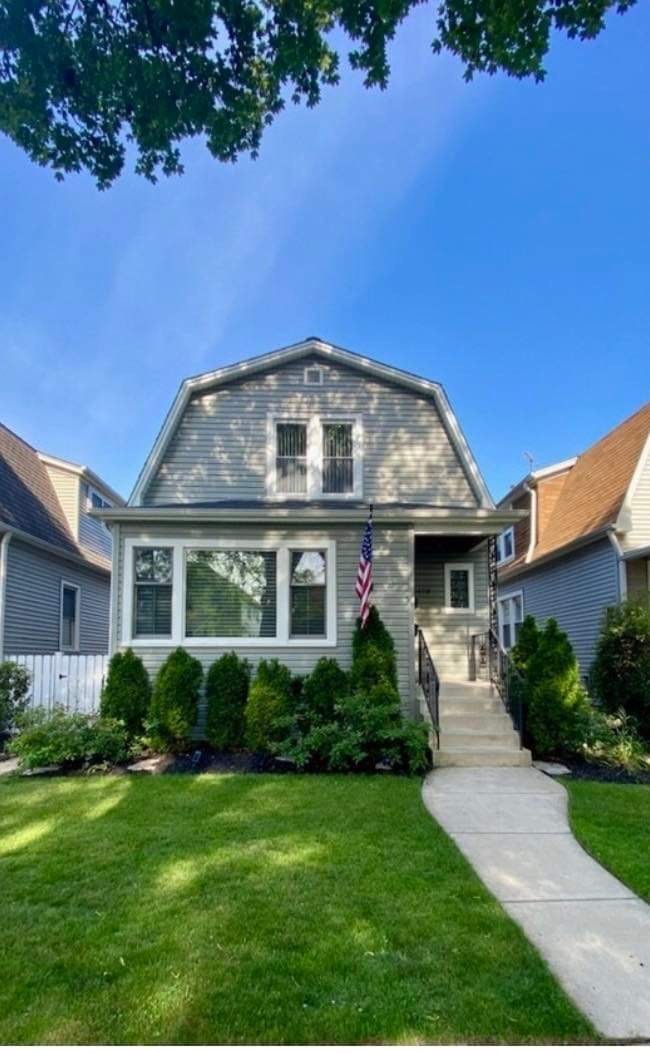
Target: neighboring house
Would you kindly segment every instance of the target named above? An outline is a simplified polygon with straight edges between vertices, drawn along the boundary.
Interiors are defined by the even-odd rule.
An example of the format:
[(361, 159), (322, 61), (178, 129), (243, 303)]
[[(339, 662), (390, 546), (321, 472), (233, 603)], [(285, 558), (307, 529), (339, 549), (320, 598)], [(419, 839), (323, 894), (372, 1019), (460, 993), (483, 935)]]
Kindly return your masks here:
[(44, 654), (58, 652), (97, 654), (107, 653), (110, 597), (111, 535), (107, 527), (89, 514), (91, 510), (121, 505), (123, 499), (87, 468), (40, 452), (0, 424), (0, 654)]
[(499, 626), (503, 647), (508, 648), (514, 643), (523, 617), (529, 613), (539, 619), (556, 618), (571, 640), (584, 676), (589, 673), (605, 608), (629, 596), (648, 597), (650, 577), (650, 403), (647, 404), (579, 456), (530, 473), (499, 502), (499, 508), (530, 512), (527, 517), (506, 530), (499, 540)]
[[(396, 642), (400, 691), (406, 712), (417, 713), (415, 623), (422, 628), (441, 676), (468, 678), (468, 638), (490, 625), (489, 551), (511, 515), (496, 510), (442, 386), (310, 337), (302, 343), (183, 381), (126, 507), (106, 509), (95, 515), (112, 525), (114, 535), (112, 650), (132, 645), (153, 674), (172, 648), (182, 644), (206, 666), (230, 648), (255, 661), (275, 656), (297, 673), (308, 673), (321, 655), (335, 657), (348, 668), (358, 604), (355, 587), (361, 540), (370, 502), (374, 505), (374, 601)], [(493, 574), (492, 611), (496, 627), (496, 586)]]

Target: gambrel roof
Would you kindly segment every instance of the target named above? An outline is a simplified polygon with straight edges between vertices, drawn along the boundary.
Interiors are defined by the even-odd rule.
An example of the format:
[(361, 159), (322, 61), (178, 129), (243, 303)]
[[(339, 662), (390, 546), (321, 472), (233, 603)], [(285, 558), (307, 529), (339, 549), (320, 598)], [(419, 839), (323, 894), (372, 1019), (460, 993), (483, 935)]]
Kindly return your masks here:
[(150, 482), (154, 476), (190, 398), (203, 391), (244, 379), (299, 359), (314, 356), (351, 368), (372, 378), (410, 389), (433, 400), (452, 444), (463, 467), (480, 506), (487, 509), (494, 509), (493, 501), (464, 434), (441, 384), (344, 349), (315, 337), (309, 337), (304, 341), (224, 367), (184, 379), (139, 476), (128, 502), (128, 506), (139, 506)]

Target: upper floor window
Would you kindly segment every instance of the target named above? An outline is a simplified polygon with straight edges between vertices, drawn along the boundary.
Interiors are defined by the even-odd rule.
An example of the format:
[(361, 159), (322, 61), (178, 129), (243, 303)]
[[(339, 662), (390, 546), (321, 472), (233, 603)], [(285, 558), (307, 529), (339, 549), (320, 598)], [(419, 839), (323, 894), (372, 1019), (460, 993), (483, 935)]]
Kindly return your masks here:
[(319, 385), (323, 385), (323, 371), (320, 366), (316, 365), (314, 366), (306, 366), (304, 372), (304, 383), (309, 386)]
[(90, 511), (92, 509), (100, 509), (112, 507), (111, 503), (95, 490), (87, 484), (84, 484), (84, 493), (85, 497), (86, 511)]
[(314, 416), (306, 420), (299, 420), (269, 418), (269, 491), (276, 496), (298, 496), (312, 499), (322, 497), (361, 497), (362, 485), (362, 428), (360, 418), (340, 418), (324, 419)]
[(511, 561), (514, 557), (515, 552), (514, 527), (508, 527), (497, 539), (497, 557), (498, 563), (505, 563)]

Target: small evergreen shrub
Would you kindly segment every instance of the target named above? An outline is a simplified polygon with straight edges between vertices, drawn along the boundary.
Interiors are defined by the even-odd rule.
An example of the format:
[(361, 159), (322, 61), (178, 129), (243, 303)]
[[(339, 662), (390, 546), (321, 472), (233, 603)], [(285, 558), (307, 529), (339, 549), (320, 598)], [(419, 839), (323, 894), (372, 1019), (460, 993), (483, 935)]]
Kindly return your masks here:
[(5, 661), (0, 664), (0, 750), (2, 749), (4, 740), (8, 737), (25, 709), (29, 693), (30, 683), (30, 674), (24, 667), (15, 662)]
[(526, 661), (525, 686), (526, 724), (533, 748), (538, 754), (570, 753), (578, 751), (584, 740), (591, 713), (591, 706), (586, 692), (581, 684), (578, 665), (570, 641), (554, 619), (549, 619), (540, 633), (538, 647)]
[(152, 744), (155, 748), (182, 752), (190, 746), (192, 732), (197, 720), (199, 695), (203, 677), (201, 662), (192, 656), (183, 648), (179, 647), (170, 653), (161, 666), (154, 684), (147, 730)]
[(223, 655), (212, 664), (208, 672), (206, 682), (207, 720), (206, 725), (206, 739), (213, 747), (220, 750), (239, 749), (245, 744), (245, 709), (248, 697), (250, 681), (250, 664), (244, 659), (240, 659), (234, 651)]
[(522, 623), (517, 642), (510, 652), (510, 657), (518, 671), (523, 675), (525, 675), (529, 660), (536, 652), (539, 646), (541, 632), (533, 615), (526, 615)]
[(376, 608), (372, 605), (365, 627), (358, 618), (352, 641), (352, 651), (353, 657), (351, 673), (351, 684), (354, 690), (367, 690), (377, 683), (385, 682), (397, 689), (397, 670), (395, 646), (392, 636), (386, 628)]
[(641, 735), (650, 741), (650, 605), (635, 601), (629, 601), (606, 611), (598, 643), (592, 676), (595, 691), (608, 711), (616, 712), (622, 709), (637, 721)]
[(292, 676), (290, 670), (276, 659), (260, 661), (249, 691), (245, 712), (245, 726), (246, 742), (250, 749), (258, 751), (270, 750), (282, 736), (282, 724), (292, 712)]
[(151, 699), (151, 686), (148, 674), (140, 657), (129, 648), (123, 652), (115, 652), (110, 661), (107, 677), (102, 692), (100, 710), (102, 717), (122, 720), (131, 738), (142, 734)]
[(331, 720), (334, 715), (336, 699), (345, 695), (349, 689), (349, 676), (339, 665), (335, 659), (323, 657), (318, 660), (310, 675), (305, 680), (303, 686), (302, 701), (306, 716), (313, 722)]
[(30, 711), (23, 720), (22, 729), (13, 742), (13, 747), (23, 769), (55, 765), (70, 767), (105, 762), (116, 764), (125, 762), (130, 756), (128, 733), (124, 724), (112, 718), (97, 718), (87, 714), (68, 712), (59, 707), (49, 712), (41, 708)]

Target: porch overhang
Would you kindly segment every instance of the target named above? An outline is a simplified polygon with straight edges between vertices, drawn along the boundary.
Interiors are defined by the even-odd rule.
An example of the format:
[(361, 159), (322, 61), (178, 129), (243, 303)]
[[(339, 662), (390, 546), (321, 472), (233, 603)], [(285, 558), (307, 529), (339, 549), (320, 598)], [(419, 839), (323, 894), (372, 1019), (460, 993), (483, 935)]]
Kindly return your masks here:
[[(198, 523), (267, 523), (294, 525), (333, 523), (333, 524), (360, 523), (367, 517), (369, 505), (365, 503), (298, 503), (260, 502), (256, 504), (235, 502), (224, 502), (217, 504), (202, 504), (163, 506), (130, 506), (93, 510), (92, 516), (108, 523), (146, 522), (151, 523), (186, 523), (190, 521)], [(527, 517), (527, 512), (501, 509), (446, 507), (398, 504), (373, 504), (373, 521), (380, 526), (405, 526), (414, 530), (415, 534), (452, 534), (482, 536), (491, 536), (499, 533), (514, 522)]]

